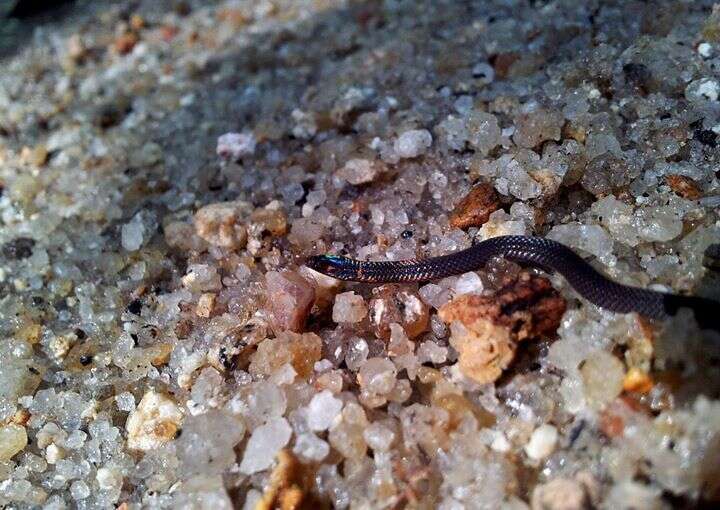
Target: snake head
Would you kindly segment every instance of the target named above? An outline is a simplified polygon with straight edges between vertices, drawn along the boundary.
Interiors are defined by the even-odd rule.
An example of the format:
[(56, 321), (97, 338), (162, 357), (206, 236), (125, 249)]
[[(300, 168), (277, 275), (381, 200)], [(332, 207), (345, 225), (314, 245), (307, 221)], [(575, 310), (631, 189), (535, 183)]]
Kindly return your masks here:
[(306, 262), (306, 266), (318, 272), (338, 279), (345, 280), (352, 279), (357, 272), (353, 265), (353, 261), (345, 257), (333, 255), (321, 255), (310, 257)]

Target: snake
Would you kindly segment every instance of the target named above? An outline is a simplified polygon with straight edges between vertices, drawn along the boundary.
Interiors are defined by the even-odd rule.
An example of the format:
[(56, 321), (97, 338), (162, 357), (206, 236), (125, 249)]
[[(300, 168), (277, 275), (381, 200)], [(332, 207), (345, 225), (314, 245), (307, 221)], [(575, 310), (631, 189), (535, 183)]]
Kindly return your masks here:
[(708, 298), (662, 292), (622, 284), (614, 281), (596, 269), (572, 249), (554, 240), (531, 236), (509, 235), (490, 238), (479, 242), (469, 248), (441, 256), (417, 260), (383, 261), (362, 261), (338, 255), (329, 254), (312, 256), (307, 259), (306, 266), (321, 273), (340, 280), (383, 284), (388, 283), (423, 282), (439, 279), (481, 269), (493, 258), (501, 257), (524, 266), (534, 267), (550, 273), (558, 272), (580, 296), (601, 308), (618, 313), (637, 313), (650, 319), (665, 320), (677, 314), (680, 309), (689, 308), (694, 314), (698, 325), (703, 329), (712, 329), (720, 331), (720, 303)]

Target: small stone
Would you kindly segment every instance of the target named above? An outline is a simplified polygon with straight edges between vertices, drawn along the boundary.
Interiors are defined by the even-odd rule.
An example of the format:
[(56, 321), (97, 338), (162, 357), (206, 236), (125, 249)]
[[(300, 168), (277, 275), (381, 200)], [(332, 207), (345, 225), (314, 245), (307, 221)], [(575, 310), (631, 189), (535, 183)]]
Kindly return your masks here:
[(318, 128), (315, 116), (313, 113), (304, 112), (296, 108), (291, 112), (291, 116), (295, 123), (292, 132), (293, 136), (299, 139), (310, 139), (317, 133)]
[(82, 500), (90, 496), (90, 488), (85, 482), (81, 480), (77, 480), (72, 483), (70, 487), (70, 494), (74, 500)]
[(610, 266), (614, 265), (616, 258), (613, 253), (613, 240), (605, 229), (598, 225), (587, 225), (576, 223), (570, 223), (562, 225), (558, 225), (552, 228), (545, 237), (558, 242), (582, 252), (590, 254), (598, 258), (602, 263)]
[(449, 323), (451, 332), (450, 343), (459, 352), (459, 365), (463, 374), (481, 384), (492, 382), (498, 379), (514, 358), (517, 342), (530, 338), (555, 334), (566, 306), (564, 299), (553, 289), (548, 280), (528, 273), (521, 273), (518, 279), (505, 285), (493, 296), (484, 296), (464, 293), (440, 308), (438, 315), (445, 323)]
[(457, 320), (468, 326), (488, 320), (494, 323), (505, 326), (513, 333), (513, 338), (519, 341), (530, 338), (552, 335), (557, 331), (560, 319), (565, 311), (566, 303), (546, 278), (522, 272), (517, 278), (503, 286), (494, 296), (483, 296), (471, 294), (462, 295), (442, 307), (439, 312), (441, 319), (447, 323)]
[(371, 394), (382, 395), (390, 393), (395, 386), (396, 376), (396, 367), (389, 359), (383, 358), (371, 358), (362, 366), (357, 376), (358, 382), (362, 390)]
[(319, 462), (326, 458), (329, 453), (330, 448), (327, 442), (319, 438), (313, 433), (305, 433), (297, 436), (293, 450), (294, 453), (310, 461)]
[(27, 147), (23, 147), (20, 154), (20, 161), (24, 164), (31, 165), (37, 167), (43, 166), (47, 161), (49, 154), (46, 145), (40, 144), (33, 148)]
[(390, 324), (397, 323), (404, 329), (406, 336), (412, 339), (427, 331), (429, 323), (429, 308), (416, 293), (403, 289), (397, 285), (391, 284), (379, 287), (373, 290), (374, 297), (368, 302), (370, 325), (377, 337), (387, 341), (391, 336)]
[(625, 375), (625, 368), (623, 363), (616, 357), (605, 351), (597, 351), (584, 361), (580, 368), (583, 383), (584, 395), (589, 406), (595, 409), (600, 409), (615, 399), (622, 392)]
[(116, 405), (120, 411), (129, 412), (135, 409), (136, 404), (134, 395), (129, 392), (124, 392), (115, 396)]
[(182, 278), (182, 283), (185, 288), (191, 292), (196, 292), (217, 291), (221, 289), (222, 285), (220, 277), (215, 266), (204, 264), (192, 264), (188, 266), (186, 274)]
[(421, 343), (417, 350), (417, 359), (420, 364), (424, 364), (429, 362), (435, 364), (439, 364), (443, 363), (447, 360), (448, 352), (448, 348), (440, 346), (436, 343), (432, 341), (428, 341)]
[(501, 207), (498, 194), (495, 190), (494, 186), (488, 183), (480, 183), (472, 188), (470, 192), (461, 200), (451, 213), (449, 220), (450, 225), (455, 228), (466, 229), (470, 227), (479, 227), (488, 221), (490, 214), (497, 210)]
[(557, 478), (545, 484), (538, 484), (533, 491), (531, 501), (531, 506), (532, 510), (585, 510), (592, 507), (589, 495), (585, 487), (578, 481), (565, 478)]
[(468, 135), (468, 142), (481, 156), (487, 156), (496, 146), (500, 145), (502, 138), (502, 133), (497, 118), (493, 115), (485, 112), (474, 110), (468, 115), (466, 122), (466, 127)]
[(358, 185), (372, 182), (384, 169), (382, 162), (364, 159), (350, 159), (343, 167), (337, 171), (337, 176), (345, 180), (353, 185)]
[(128, 448), (145, 451), (154, 449), (175, 438), (182, 422), (183, 414), (179, 406), (169, 395), (149, 390), (143, 397), (135, 410), (130, 413), (126, 422), (127, 440)]
[(236, 463), (236, 455), (233, 448), (245, 437), (245, 427), (243, 421), (234, 415), (222, 410), (213, 409), (206, 413), (195, 416), (189, 416), (183, 425), (182, 434), (175, 442), (175, 446), (181, 470), (185, 476), (197, 474), (212, 474), (219, 475)]
[(194, 224), (197, 235), (212, 245), (232, 249), (242, 248), (247, 240), (247, 229), (241, 219), (252, 212), (252, 206), (245, 202), (235, 201), (211, 204), (203, 207), (196, 212), (194, 218)]
[(711, 57), (713, 53), (713, 46), (706, 42), (704, 42), (699, 44), (697, 48), (698, 54), (702, 57), (706, 59)]
[(459, 277), (454, 286), (455, 293), (458, 295), (467, 294), (479, 294), (484, 290), (484, 285), (477, 273), (473, 272), (463, 274)]
[(290, 363), (297, 374), (303, 378), (309, 377), (313, 372), (314, 364), (320, 359), (323, 341), (314, 333), (299, 334), (289, 331), (282, 331), (276, 338), (266, 339), (259, 344), (256, 352), (251, 356), (250, 373), (271, 376)]
[(473, 78), (474, 78), (481, 84), (486, 85), (492, 83), (494, 79), (495, 75), (495, 69), (489, 64), (485, 62), (481, 62), (473, 66), (471, 73)]
[(395, 433), (390, 429), (381, 423), (379, 422), (373, 422), (367, 427), (363, 433), (364, 438), (369, 447), (376, 451), (388, 451), (390, 448), (395, 438)]
[(272, 420), (254, 430), (246, 446), (242, 461), (240, 465), (240, 472), (247, 474), (252, 474), (269, 468), (272, 464), (276, 456), (282, 448), (286, 446), (289, 441), (292, 434), (292, 428), (285, 418), (280, 417)]
[(692, 179), (686, 176), (680, 175), (665, 175), (665, 181), (675, 193), (684, 198), (691, 200), (697, 200), (702, 198), (702, 191), (696, 182)]
[(197, 316), (204, 318), (209, 318), (212, 314), (215, 305), (216, 299), (216, 294), (212, 293), (203, 293), (200, 297), (197, 304), (195, 312)]
[(519, 147), (532, 148), (547, 140), (560, 140), (561, 133), (561, 129), (564, 123), (564, 118), (560, 112), (553, 110), (547, 110), (541, 106), (521, 114), (515, 119), (516, 131), (512, 138)]
[(172, 222), (164, 226), (163, 230), (165, 241), (170, 247), (177, 248), (183, 251), (201, 251), (206, 243), (196, 234), (194, 225), (189, 222)]
[(269, 204), (268, 206), (256, 209), (251, 215), (250, 220), (252, 227), (265, 233), (268, 233), (275, 237), (279, 237), (283, 235), (287, 232), (287, 217), (284, 211), (280, 208), (271, 208)]
[(524, 449), (529, 458), (536, 461), (540, 461), (550, 456), (555, 449), (558, 439), (558, 431), (554, 426), (547, 424), (543, 424), (534, 431), (531, 436), (529, 442), (525, 445)]
[(145, 230), (142, 222), (134, 220), (121, 226), (121, 244), (123, 248), (128, 251), (136, 251), (143, 245)]
[(362, 407), (356, 403), (349, 403), (344, 408), (342, 414), (342, 420), (331, 428), (328, 439), (330, 443), (343, 457), (351, 459), (361, 459), (366, 455), (367, 449), (363, 434), (368, 425), (368, 420)]
[[(475, 325), (472, 329), (467, 328), (462, 322), (455, 320), (450, 322), (450, 344), (459, 354), (459, 367), (464, 375), (480, 384), (485, 384), (493, 382), (499, 378), (515, 357), (516, 345), (511, 339), (506, 328), (487, 322)], [(441, 317), (445, 320), (449, 317), (444, 313)]]
[(298, 218), (293, 221), (288, 239), (291, 243), (305, 249), (313, 249), (314, 243), (322, 238), (326, 228), (321, 224), (310, 218)]
[(654, 385), (653, 381), (649, 374), (637, 367), (631, 367), (625, 375), (623, 382), (623, 390), (629, 392), (635, 392), (643, 394), (648, 394)]
[(369, 352), (369, 347), (367, 341), (358, 337), (354, 337), (349, 340), (345, 357), (345, 362), (349, 370), (356, 371), (364, 364), (367, 359)]
[(24, 449), (28, 442), (27, 433), (25, 427), (11, 423), (4, 426), (0, 427), (0, 461), (5, 462), (9, 461), (12, 457)]
[(692, 82), (687, 86), (685, 94), (687, 99), (693, 101), (717, 101), (720, 94), (720, 85), (717, 80), (710, 78), (702, 78)]
[(133, 32), (127, 32), (120, 35), (114, 40), (113, 47), (116, 52), (121, 55), (125, 55), (131, 52), (139, 40), (137, 34)]
[(282, 272), (270, 271), (265, 276), (267, 292), (267, 300), (272, 319), (272, 327), (277, 332), (288, 330), (296, 332), (302, 332), (315, 300), (315, 290), (311, 283), (294, 271), (286, 271)]
[(2, 252), (3, 256), (10, 260), (20, 260), (28, 258), (32, 256), (34, 247), (36, 243), (34, 239), (26, 237), (18, 237), (10, 241), (7, 242), (2, 245)]
[(113, 469), (102, 467), (97, 470), (96, 479), (100, 488), (104, 490), (118, 490), (122, 485), (123, 478), (121, 473)]
[(492, 62), (494, 71), (499, 78), (504, 79), (510, 74), (513, 64), (520, 59), (520, 54), (513, 52), (504, 52), (496, 54)]
[(333, 321), (337, 323), (357, 323), (363, 320), (368, 315), (368, 310), (363, 297), (351, 291), (336, 295), (332, 315)]
[(429, 131), (423, 129), (419, 130), (412, 130), (402, 133), (397, 139), (394, 144), (394, 149), (398, 156), (403, 159), (408, 158), (414, 158), (425, 153), (427, 148), (431, 147), (432, 141), (432, 136)]
[(607, 152), (591, 160), (586, 167), (585, 172), (580, 181), (581, 186), (594, 195), (600, 197), (620, 190), (625, 186), (630, 183), (632, 176), (625, 161), (617, 157), (611, 153)]
[(328, 429), (333, 423), (336, 418), (341, 412), (343, 405), (342, 401), (334, 397), (330, 391), (324, 390), (313, 397), (308, 406), (308, 411), (307, 422), (310, 429), (314, 431), (323, 431)]
[(234, 161), (240, 160), (243, 156), (254, 154), (256, 147), (256, 140), (253, 134), (249, 133), (228, 133), (221, 135), (218, 139), (216, 152), (220, 157)]

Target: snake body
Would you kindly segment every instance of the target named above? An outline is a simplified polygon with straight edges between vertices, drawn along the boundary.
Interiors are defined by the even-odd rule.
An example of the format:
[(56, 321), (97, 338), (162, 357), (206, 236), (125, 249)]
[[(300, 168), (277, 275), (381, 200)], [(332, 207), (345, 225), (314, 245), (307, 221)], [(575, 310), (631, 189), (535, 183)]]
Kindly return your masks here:
[(662, 320), (674, 315), (682, 308), (689, 308), (694, 312), (697, 322), (702, 328), (720, 330), (720, 303), (706, 298), (665, 293), (624, 285), (613, 281), (595, 269), (571, 249), (560, 243), (548, 239), (524, 236), (500, 236), (480, 242), (467, 249), (446, 255), (422, 260), (388, 261), (361, 261), (334, 255), (323, 255), (311, 257), (307, 262), (308, 267), (341, 280), (376, 283), (407, 282), (422, 282), (460, 274), (482, 268), (494, 257), (500, 256), (517, 263), (561, 274), (582, 297), (602, 308), (619, 313), (635, 312), (649, 318)]

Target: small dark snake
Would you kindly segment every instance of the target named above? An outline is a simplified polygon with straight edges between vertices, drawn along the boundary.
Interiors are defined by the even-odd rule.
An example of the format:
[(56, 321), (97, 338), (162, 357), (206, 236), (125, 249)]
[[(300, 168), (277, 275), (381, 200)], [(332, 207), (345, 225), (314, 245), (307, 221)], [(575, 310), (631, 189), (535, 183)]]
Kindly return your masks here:
[(342, 280), (378, 283), (405, 282), (419, 282), (443, 278), (476, 270), (483, 267), (493, 258), (499, 256), (520, 264), (540, 268), (548, 272), (559, 272), (582, 297), (600, 307), (614, 312), (625, 313), (635, 312), (651, 319), (665, 319), (676, 314), (680, 308), (690, 308), (694, 313), (698, 324), (704, 329), (714, 329), (720, 331), (720, 303), (706, 298), (665, 293), (628, 286), (612, 281), (595, 269), (571, 249), (557, 242), (543, 238), (520, 236), (500, 236), (480, 242), (467, 249), (447, 255), (421, 260), (391, 261), (360, 261), (341, 256), (325, 255), (310, 257), (306, 263), (308, 267), (326, 275)]

